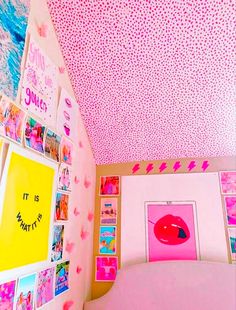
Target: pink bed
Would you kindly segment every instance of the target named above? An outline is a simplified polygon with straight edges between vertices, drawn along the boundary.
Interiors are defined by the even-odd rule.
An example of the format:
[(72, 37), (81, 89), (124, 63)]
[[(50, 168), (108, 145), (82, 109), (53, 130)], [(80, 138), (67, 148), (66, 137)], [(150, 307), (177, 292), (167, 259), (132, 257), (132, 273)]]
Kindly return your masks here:
[(89, 302), (85, 303), (84, 310), (165, 310), (236, 310), (236, 265), (212, 262), (194, 261), (169, 261), (167, 262), (158, 262), (134, 265), (120, 270), (114, 284), (109, 292), (100, 298)]

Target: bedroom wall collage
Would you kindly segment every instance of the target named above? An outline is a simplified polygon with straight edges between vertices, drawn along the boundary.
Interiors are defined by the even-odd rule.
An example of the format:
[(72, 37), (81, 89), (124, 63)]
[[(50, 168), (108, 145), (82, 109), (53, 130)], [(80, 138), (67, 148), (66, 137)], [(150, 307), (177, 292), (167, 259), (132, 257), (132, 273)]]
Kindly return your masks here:
[[(94, 256), (92, 290), (92, 298), (97, 298), (105, 294), (111, 287), (113, 283), (113, 269), (124, 265), (121, 240), (128, 238), (127, 223), (132, 227), (133, 231), (137, 231), (137, 238), (140, 227), (136, 227), (131, 218), (126, 222), (126, 227), (122, 228), (122, 212), (133, 205), (122, 205), (122, 195), (125, 191), (128, 197), (131, 190), (122, 185), (122, 181), (126, 177), (134, 178), (132, 182), (135, 183), (135, 176), (160, 176), (161, 183), (161, 176), (174, 176), (179, 175), (181, 181), (181, 175), (199, 175), (203, 181), (205, 175), (212, 175), (216, 180), (216, 192), (208, 195), (216, 195), (216, 199), (220, 200), (220, 221), (222, 221), (223, 238), (221, 243), (218, 244), (214, 250), (210, 249), (205, 251), (211, 261), (225, 261), (231, 263), (235, 263), (236, 257), (236, 224), (234, 215), (231, 218), (231, 211), (235, 208), (236, 196), (236, 182), (235, 161), (234, 157), (213, 157), (211, 158), (187, 158), (181, 159), (146, 162), (123, 163), (97, 166), (95, 208), (94, 237)], [(120, 183), (118, 187), (121, 190), (113, 189), (108, 187), (104, 191), (104, 183), (110, 183), (115, 184), (119, 181)], [(202, 224), (207, 226), (211, 219), (208, 212), (207, 217)], [(132, 247), (132, 237), (136, 234), (131, 232), (130, 242), (126, 247)], [(132, 257), (132, 263), (139, 262), (138, 257)], [(210, 206), (209, 212), (214, 212), (213, 206)], [(109, 246), (111, 240), (115, 247)], [(137, 206), (133, 206), (133, 213)], [(109, 210), (113, 209), (112, 213), (105, 210)], [(135, 195), (134, 190), (130, 195)], [(198, 258), (201, 259), (201, 252)], [(196, 208), (198, 211), (198, 206), (196, 203)], [(199, 245), (201, 251), (201, 241)], [(117, 216), (117, 222), (114, 220)], [(170, 193), (167, 197), (171, 197)], [(113, 236), (109, 233), (113, 232)], [(118, 260), (116, 266), (116, 259)]]

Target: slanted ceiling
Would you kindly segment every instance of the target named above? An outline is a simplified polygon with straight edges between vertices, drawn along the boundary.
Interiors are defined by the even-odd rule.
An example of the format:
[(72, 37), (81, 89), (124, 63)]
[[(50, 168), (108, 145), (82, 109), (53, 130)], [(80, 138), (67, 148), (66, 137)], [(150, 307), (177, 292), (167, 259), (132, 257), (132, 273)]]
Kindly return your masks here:
[(97, 164), (184, 157), (202, 157), (232, 155), (236, 152), (236, 0), (187, 0), (109, 0), (48, 0), (49, 8), (69, 74), (91, 143)]

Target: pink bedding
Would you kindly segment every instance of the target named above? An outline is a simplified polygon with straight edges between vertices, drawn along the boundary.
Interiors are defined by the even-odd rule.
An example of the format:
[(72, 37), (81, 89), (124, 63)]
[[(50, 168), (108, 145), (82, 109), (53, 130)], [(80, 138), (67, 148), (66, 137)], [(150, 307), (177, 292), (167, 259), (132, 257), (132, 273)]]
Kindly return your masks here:
[(194, 261), (169, 261), (167, 262), (158, 262), (135, 265), (127, 268), (121, 269), (118, 273), (115, 283), (109, 292), (101, 298), (85, 303), (84, 310), (236, 310), (236, 265), (212, 262)]

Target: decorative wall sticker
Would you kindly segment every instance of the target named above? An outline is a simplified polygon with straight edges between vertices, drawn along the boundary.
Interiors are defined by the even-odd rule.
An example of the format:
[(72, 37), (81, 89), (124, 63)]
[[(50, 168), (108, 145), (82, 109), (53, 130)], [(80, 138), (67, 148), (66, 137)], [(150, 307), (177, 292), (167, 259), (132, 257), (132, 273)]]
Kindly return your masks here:
[(60, 148), (61, 136), (58, 135), (51, 130), (49, 129), (47, 129), (46, 136), (44, 143), (45, 156), (49, 158), (58, 162), (60, 161)]
[(58, 69), (60, 74), (64, 74), (65, 72), (65, 67), (61, 66), (59, 66)]
[(55, 112), (56, 108), (57, 88), (57, 69), (56, 67), (47, 56), (41, 49), (32, 37), (30, 37), (29, 47), (25, 67), (22, 84), (21, 104), (22, 104), (24, 108), (35, 115), (40, 118), (48, 124), (54, 126), (56, 117)]
[(54, 268), (49, 268), (38, 272), (37, 280), (36, 297), (35, 301), (36, 307), (37, 308), (39, 308), (48, 303), (54, 298), (54, 293), (55, 273), (55, 268), (53, 267)]
[(154, 168), (154, 167), (153, 163), (149, 163), (146, 168), (146, 172), (147, 174), (153, 170)]
[(193, 170), (196, 166), (196, 162), (195, 161), (191, 161), (188, 166), (188, 170), (189, 172)]
[(167, 167), (167, 163), (165, 162), (163, 162), (159, 167), (159, 172), (162, 173)]
[(16, 280), (14, 280), (12, 281), (0, 284), (0, 300), (1, 304), (0, 305), (0, 309), (13, 310), (15, 294), (16, 284)]
[(65, 251), (69, 253), (70, 255), (74, 249), (75, 245), (75, 243), (74, 242), (66, 241)]
[(36, 23), (37, 31), (40, 37), (45, 38), (48, 36), (48, 25), (44, 23), (43, 23), (39, 25), (37, 24)]
[(176, 161), (173, 166), (173, 168), (174, 172), (175, 172), (181, 168), (181, 165), (180, 161)]
[(68, 261), (61, 263), (56, 266), (56, 272), (55, 291), (55, 296), (57, 296), (66, 291), (69, 289), (69, 266), (70, 262)]
[(79, 274), (81, 273), (82, 269), (79, 265), (78, 265), (76, 269), (76, 273)]
[(147, 242), (147, 255), (148, 261), (185, 259), (187, 260), (198, 259), (198, 246), (196, 228), (195, 207), (193, 203), (183, 203), (179, 202), (163, 203), (153, 203), (146, 203), (147, 229), (147, 234), (146, 238)]
[(106, 282), (113, 281), (115, 280), (118, 268), (118, 257), (104, 256), (98, 256), (94, 259), (96, 259), (95, 266), (95, 281), (99, 281)]
[(20, 0), (16, 1), (12, 0), (6, 1), (0, 1), (0, 31), (1, 35), (0, 58), (0, 91), (2, 91), (8, 96), (12, 99), (15, 99), (17, 95), (19, 80), (20, 82), (21, 61), (24, 49), (26, 32), (28, 16), (30, 7), (30, 1)]
[(228, 225), (235, 225), (236, 227), (236, 196), (225, 196), (224, 199), (226, 210), (227, 217), (227, 221)]
[(83, 148), (83, 144), (82, 141), (79, 141), (79, 147), (82, 148)]
[(24, 130), (25, 142), (26, 147), (34, 150), (40, 153), (44, 153), (44, 145), (43, 140), (44, 142), (45, 129), (46, 129), (44, 125), (43, 125), (39, 122), (31, 117), (28, 117), (26, 121)]
[(137, 172), (140, 168), (140, 164), (138, 163), (136, 164), (132, 167), (132, 172), (133, 174)]
[(79, 208), (74, 208), (74, 215), (77, 216), (80, 214), (79, 210), (77, 209)]
[(25, 309), (30, 310), (34, 310), (35, 287), (36, 281), (36, 274), (33, 274), (20, 278), (18, 282), (16, 298), (16, 310), (20, 310)]
[(75, 176), (74, 179), (74, 183), (77, 184), (79, 183), (79, 177)]
[(100, 179), (100, 195), (115, 196), (120, 194), (120, 177), (118, 176), (101, 176)]
[(84, 186), (87, 190), (91, 185), (91, 181), (87, 178), (89, 177), (85, 176), (84, 181)]
[(209, 166), (209, 162), (206, 160), (207, 161), (203, 161), (202, 166), (202, 171), (205, 172)]
[(69, 199), (69, 195), (68, 195), (64, 193), (57, 192), (56, 196), (55, 213), (55, 220), (58, 221), (67, 221), (68, 219), (68, 211)]
[(0, 261), (0, 271), (11, 269), (47, 260), (48, 259), (50, 227), (52, 215), (52, 210), (56, 173), (56, 164), (45, 159), (41, 156), (16, 146), (17, 145), (10, 144), (3, 173), (0, 198), (0, 218), (1, 222), (0, 229), (0, 246), (1, 250)]
[(63, 305), (63, 310), (68, 310), (74, 305), (74, 301), (72, 300), (68, 300), (70, 301), (66, 301)]
[(94, 219), (94, 214), (91, 210), (90, 212), (89, 210), (87, 218), (89, 222), (92, 222)]
[(82, 227), (81, 230), (80, 236), (82, 240), (84, 240), (88, 237), (89, 233), (87, 230), (86, 231), (84, 227)]
[(52, 243), (51, 260), (53, 262), (58, 261), (62, 259), (63, 257), (63, 252), (64, 234), (64, 225), (54, 225), (53, 230), (53, 239)]

